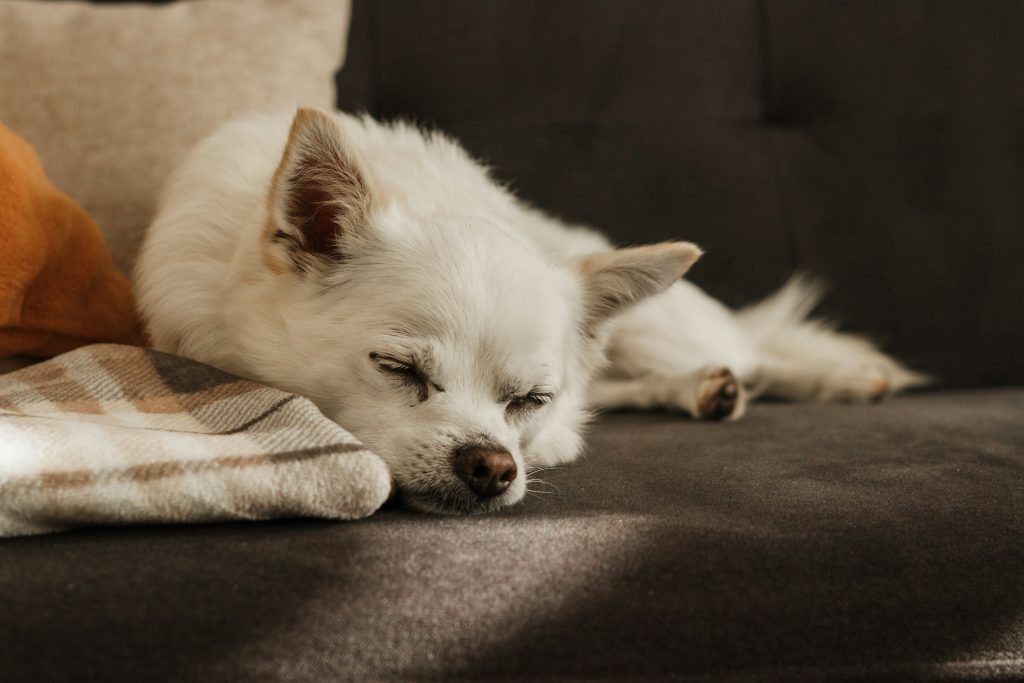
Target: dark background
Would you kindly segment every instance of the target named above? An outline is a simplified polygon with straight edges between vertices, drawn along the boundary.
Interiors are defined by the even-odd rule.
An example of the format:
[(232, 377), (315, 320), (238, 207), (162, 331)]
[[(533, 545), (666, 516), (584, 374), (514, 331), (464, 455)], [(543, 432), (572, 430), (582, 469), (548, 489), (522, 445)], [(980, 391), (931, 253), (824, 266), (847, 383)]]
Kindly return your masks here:
[(831, 290), (820, 312), (878, 340), (894, 355), (952, 385), (1024, 384), (1024, 278), (1022, 274), (1024, 201), (1024, 3), (1008, 0), (987, 2), (762, 0), (612, 2), (600, 0), (356, 0), (347, 64), (339, 76), (339, 105), (385, 118), (404, 117), (450, 132), (528, 201), (565, 219), (591, 224), (624, 244), (678, 238), (695, 241), (708, 251), (689, 277), (731, 306), (749, 303), (777, 288), (796, 269), (823, 277)]

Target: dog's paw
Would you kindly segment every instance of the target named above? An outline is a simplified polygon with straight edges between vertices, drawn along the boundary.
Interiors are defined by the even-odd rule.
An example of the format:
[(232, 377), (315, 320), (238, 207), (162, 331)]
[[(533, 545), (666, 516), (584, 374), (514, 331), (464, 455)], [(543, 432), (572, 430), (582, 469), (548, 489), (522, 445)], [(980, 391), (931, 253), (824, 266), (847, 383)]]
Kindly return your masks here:
[(697, 390), (696, 410), (694, 416), (699, 419), (714, 420), (737, 420), (744, 414), (746, 405), (746, 393), (742, 385), (728, 368), (722, 367), (712, 367), (704, 370), (700, 375)]
[(583, 439), (577, 431), (564, 425), (555, 423), (550, 425), (539, 434), (524, 450), (523, 454), (528, 468), (545, 468), (559, 466), (576, 460), (583, 446)]
[(746, 393), (742, 385), (728, 368), (716, 366), (707, 368), (695, 374), (665, 377), (660, 380), (659, 395), (659, 404), (669, 409), (681, 410), (688, 413), (696, 419), (711, 420), (736, 420), (744, 414), (746, 403)]

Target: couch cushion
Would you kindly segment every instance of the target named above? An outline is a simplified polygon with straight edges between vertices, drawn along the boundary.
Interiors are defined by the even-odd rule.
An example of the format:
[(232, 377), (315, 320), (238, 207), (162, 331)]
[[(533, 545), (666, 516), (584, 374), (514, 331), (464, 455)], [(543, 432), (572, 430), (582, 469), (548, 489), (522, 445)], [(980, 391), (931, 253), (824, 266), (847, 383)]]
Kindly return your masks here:
[(822, 311), (854, 329), (878, 337), (896, 356), (952, 385), (1024, 384), (1024, 355), (1017, 351), (1024, 334), (1023, 283), (1017, 261), (1024, 248), (1020, 121), (1024, 112), (1024, 41), (1019, 39), (1024, 4), (1010, 0), (919, 0), (831, 3), (818, 0), (720, 0), (716, 2), (549, 0), (451, 0), (440, 13), (430, 0), (356, 0), (348, 64), (340, 76), (340, 104), (385, 116), (408, 116), (454, 133), (526, 199), (568, 219), (593, 224), (623, 243), (687, 238), (706, 248), (707, 254), (688, 276), (731, 305), (745, 304), (777, 288), (794, 269), (808, 270), (832, 285)]
[(607, 415), (594, 427), (589, 454), (581, 463), (539, 475), (548, 482), (516, 509), (494, 516), (447, 518), (390, 510), (358, 523), (291, 522), (90, 530), (0, 542), (0, 671), (5, 682), (66, 680), (363, 681), (410, 679), (591, 680), (680, 680), (687, 676), (743, 681), (991, 679), (1024, 675), (1024, 390), (992, 390), (902, 397), (876, 406), (758, 404), (737, 424), (697, 423), (666, 414)]

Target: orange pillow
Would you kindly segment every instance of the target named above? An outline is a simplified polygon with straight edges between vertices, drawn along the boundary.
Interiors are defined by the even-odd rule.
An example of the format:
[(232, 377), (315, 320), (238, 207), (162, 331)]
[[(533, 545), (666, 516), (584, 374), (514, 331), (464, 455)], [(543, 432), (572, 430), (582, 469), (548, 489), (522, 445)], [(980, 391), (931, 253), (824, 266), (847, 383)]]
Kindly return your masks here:
[(114, 266), (98, 227), (89, 216), (68, 197), (49, 183), (33, 147), (0, 123), (0, 357), (17, 354), (37, 356), (52, 356), (89, 343), (100, 342), (139, 343), (139, 327), (129, 282)]

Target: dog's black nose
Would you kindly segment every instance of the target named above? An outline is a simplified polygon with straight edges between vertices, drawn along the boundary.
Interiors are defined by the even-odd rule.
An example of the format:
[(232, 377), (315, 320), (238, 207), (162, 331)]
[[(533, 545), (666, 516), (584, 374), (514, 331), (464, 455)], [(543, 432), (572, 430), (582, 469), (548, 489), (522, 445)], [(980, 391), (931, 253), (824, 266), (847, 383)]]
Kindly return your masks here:
[(476, 445), (458, 448), (453, 455), (453, 466), (456, 474), (463, 481), (479, 496), (483, 498), (494, 497), (506, 491), (517, 476), (517, 468), (514, 460), (510, 453), (490, 447)]

